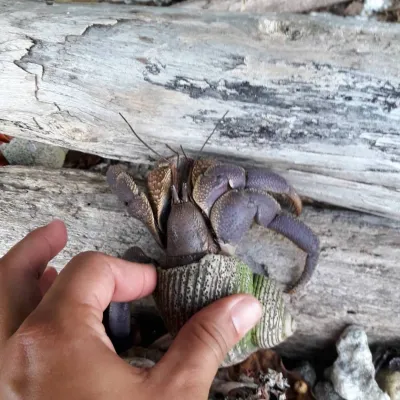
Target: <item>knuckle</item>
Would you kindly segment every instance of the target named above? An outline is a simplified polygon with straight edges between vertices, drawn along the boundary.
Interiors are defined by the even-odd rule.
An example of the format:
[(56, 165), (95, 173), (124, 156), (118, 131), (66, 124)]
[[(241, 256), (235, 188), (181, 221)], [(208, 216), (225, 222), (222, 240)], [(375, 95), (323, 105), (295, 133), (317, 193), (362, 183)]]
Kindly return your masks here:
[(73, 259), (72, 259), (74, 262), (85, 263), (96, 261), (97, 261), (103, 257), (103, 255), (94, 251), (84, 251), (73, 257)]
[(76, 268), (81, 268), (82, 265), (90, 266), (90, 269), (96, 268), (97, 271), (106, 275), (112, 275), (112, 268), (111, 268), (109, 256), (99, 252), (93, 251), (85, 251), (73, 257), (71, 261), (72, 265)]
[(41, 377), (45, 375), (49, 369), (49, 364), (52, 355), (49, 353), (54, 352), (54, 344), (58, 338), (58, 333), (50, 323), (42, 322), (36, 322), (34, 323), (24, 324), (9, 340), (4, 351), (5, 356), (3, 365), (7, 367), (2, 372), (6, 371), (6, 375), (12, 382), (17, 383), (13, 388), (13, 394), (19, 399), (29, 399), (32, 392), (32, 387), (41, 381)]
[(31, 352), (41, 349), (47, 349), (49, 341), (50, 342), (54, 340), (52, 339), (58, 337), (57, 330), (56, 326), (46, 321), (37, 321), (33, 323), (25, 324), (15, 333), (12, 341), (14, 346), (19, 349), (19, 353), (27, 355)]
[(193, 325), (192, 334), (195, 337), (207, 347), (208, 347), (218, 362), (224, 359), (226, 354), (229, 350), (229, 346), (225, 335), (218, 324), (211, 321), (204, 321), (199, 318)]

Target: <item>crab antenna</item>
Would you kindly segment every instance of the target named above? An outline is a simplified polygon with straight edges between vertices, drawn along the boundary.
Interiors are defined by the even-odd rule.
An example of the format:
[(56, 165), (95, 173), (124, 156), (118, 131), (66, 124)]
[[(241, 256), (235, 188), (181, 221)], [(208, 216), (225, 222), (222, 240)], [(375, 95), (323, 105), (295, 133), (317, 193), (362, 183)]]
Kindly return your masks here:
[(166, 144), (166, 147), (174, 153), (177, 157), (177, 164), (179, 167), (179, 162), (180, 156), (179, 152), (173, 149), (170, 145)]
[(181, 150), (183, 154), (186, 159), (187, 161), (188, 159), (188, 158), (184, 150), (182, 145), (180, 145)]
[(164, 145), (177, 156), (179, 157), (179, 152), (173, 149), (170, 145), (166, 144)]
[(141, 143), (143, 144), (151, 151), (159, 157), (163, 159), (168, 162), (169, 162), (166, 158), (159, 153), (148, 145), (140, 136), (136, 133), (131, 125), (123, 115), (119, 111), (119, 114), (123, 119), (129, 127), (132, 132)]
[(218, 126), (223, 120), (228, 113), (229, 111), (230, 110), (226, 111), (224, 115), (218, 121), (210, 135), (209, 135), (204, 143), (201, 148), (199, 152), (199, 156), (201, 154), (204, 148), (212, 136), (215, 132)]

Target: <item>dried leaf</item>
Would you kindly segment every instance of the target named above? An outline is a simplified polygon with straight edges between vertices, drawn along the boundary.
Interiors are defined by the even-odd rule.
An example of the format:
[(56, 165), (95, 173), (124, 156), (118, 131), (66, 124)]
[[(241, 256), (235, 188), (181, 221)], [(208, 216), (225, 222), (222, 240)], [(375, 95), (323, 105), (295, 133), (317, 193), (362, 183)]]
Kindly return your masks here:
[[(271, 370), (283, 376), (288, 382), (290, 386), (286, 391), (286, 400), (315, 400), (311, 389), (308, 385), (302, 378), (299, 373), (292, 371), (288, 371), (283, 364), (280, 356), (273, 350), (268, 349), (256, 352), (240, 364), (230, 367), (226, 369), (226, 374), (229, 379), (233, 381), (241, 381), (245, 377), (251, 378), (256, 384), (262, 384), (265, 378)], [(282, 386), (283, 383), (277, 381), (278, 387)], [(277, 379), (280, 377), (277, 374)]]

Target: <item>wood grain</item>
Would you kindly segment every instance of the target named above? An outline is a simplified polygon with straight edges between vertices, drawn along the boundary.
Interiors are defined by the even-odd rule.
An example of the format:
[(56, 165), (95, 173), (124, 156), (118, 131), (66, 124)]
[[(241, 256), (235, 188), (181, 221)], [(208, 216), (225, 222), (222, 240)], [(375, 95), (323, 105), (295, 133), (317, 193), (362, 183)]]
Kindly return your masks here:
[(343, 1), (337, 0), (299, 0), (295, 1), (287, 0), (189, 0), (176, 4), (173, 6), (191, 9), (197, 9), (218, 11), (249, 12), (259, 13), (270, 12), (304, 12), (334, 5)]
[(206, 147), (207, 154), (244, 164), (254, 164), (272, 168), (287, 177), (303, 196), (319, 202), (400, 220), (400, 62), (400, 25), (322, 16), (201, 12), (172, 8), (140, 8), (132, 6), (65, 4), (46, 6), (45, 2), (33, 2), (0, 0), (0, 132), (112, 158), (147, 164), (154, 160), (152, 153), (139, 142), (119, 116), (121, 111), (142, 137), (160, 153), (169, 154), (165, 142), (177, 149), (182, 144), (188, 154), (196, 154), (220, 117), (228, 110), (228, 115)]

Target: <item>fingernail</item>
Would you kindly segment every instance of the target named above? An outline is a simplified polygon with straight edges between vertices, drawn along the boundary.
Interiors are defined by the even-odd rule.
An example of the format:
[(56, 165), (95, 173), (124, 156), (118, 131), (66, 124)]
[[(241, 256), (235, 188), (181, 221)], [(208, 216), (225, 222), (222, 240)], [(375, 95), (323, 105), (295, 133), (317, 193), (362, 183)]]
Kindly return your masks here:
[(231, 311), (232, 319), (234, 325), (238, 333), (243, 336), (245, 334), (252, 328), (254, 327), (261, 317), (262, 313), (262, 308), (260, 303), (255, 299), (250, 297), (246, 297), (234, 305)]

